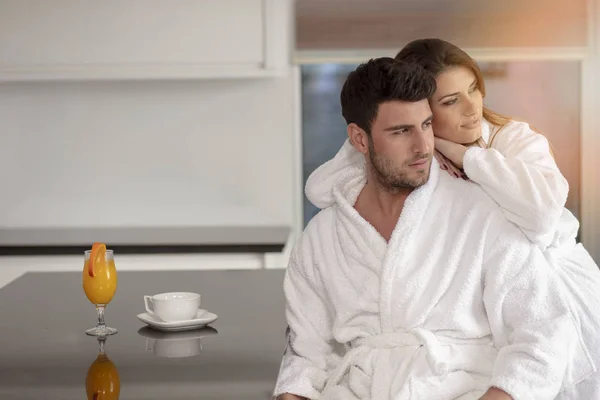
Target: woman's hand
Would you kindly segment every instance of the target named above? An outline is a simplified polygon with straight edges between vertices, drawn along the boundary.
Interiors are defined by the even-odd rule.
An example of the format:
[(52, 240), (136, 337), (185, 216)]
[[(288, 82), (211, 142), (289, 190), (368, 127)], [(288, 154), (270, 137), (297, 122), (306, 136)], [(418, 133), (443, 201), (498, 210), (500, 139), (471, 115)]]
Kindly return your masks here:
[(448, 159), (459, 169), (463, 169), (463, 164), (464, 156), (467, 150), (467, 147), (463, 145), (443, 139), (435, 137), (435, 149), (443, 155)]
[(440, 165), (441, 169), (445, 170), (452, 176), (459, 178), (467, 179), (465, 174), (459, 169), (447, 158), (441, 153), (437, 150), (435, 150), (434, 155)]

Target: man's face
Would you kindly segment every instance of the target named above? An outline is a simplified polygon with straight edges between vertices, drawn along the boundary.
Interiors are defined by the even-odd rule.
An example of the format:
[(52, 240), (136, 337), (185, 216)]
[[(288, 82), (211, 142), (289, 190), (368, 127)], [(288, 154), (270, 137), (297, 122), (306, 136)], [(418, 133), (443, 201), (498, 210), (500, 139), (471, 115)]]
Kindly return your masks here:
[(371, 135), (369, 139), (369, 150), (368, 154), (376, 179), (387, 189), (394, 190), (419, 187), (428, 181), (434, 147), (434, 137), (432, 127), (432, 113), (427, 99), (417, 102), (409, 102), (395, 101), (380, 104), (376, 118), (371, 127)]

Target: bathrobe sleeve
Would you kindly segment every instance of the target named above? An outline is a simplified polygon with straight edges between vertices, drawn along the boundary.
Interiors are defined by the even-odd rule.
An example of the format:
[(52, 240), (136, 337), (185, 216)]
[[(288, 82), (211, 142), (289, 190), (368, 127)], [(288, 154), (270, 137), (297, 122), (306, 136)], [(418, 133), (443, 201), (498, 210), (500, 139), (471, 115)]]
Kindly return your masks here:
[(477, 183), (499, 204), (508, 220), (520, 227), (530, 240), (541, 246), (542, 250), (550, 244), (564, 209), (569, 189), (568, 183), (553, 159), (547, 139), (542, 135), (535, 132), (526, 123), (511, 121), (499, 131), (488, 149), (476, 147), (469, 148), (464, 156), (463, 165), (464, 171), (471, 180)]
[(332, 334), (332, 314), (325, 297), (324, 287), (317, 270), (314, 254), (310, 244), (311, 237), (304, 233), (292, 253), (284, 281), (284, 289), (286, 301), (286, 316), (288, 324), (288, 344), (282, 362), (274, 394), (276, 396), (283, 393), (289, 393), (310, 399), (316, 399), (325, 386), (329, 370), (327, 362), (331, 362), (334, 346), (334, 340)]
[(514, 400), (537, 400), (554, 399), (560, 389), (571, 350), (569, 346), (576, 341), (573, 325), (552, 269), (548, 266), (539, 248), (528, 241), (523, 234), (497, 211), (490, 220), (489, 234), (486, 238), (484, 274), (484, 301), (495, 345), (500, 349), (495, 363), (491, 385), (500, 388), (512, 396)]

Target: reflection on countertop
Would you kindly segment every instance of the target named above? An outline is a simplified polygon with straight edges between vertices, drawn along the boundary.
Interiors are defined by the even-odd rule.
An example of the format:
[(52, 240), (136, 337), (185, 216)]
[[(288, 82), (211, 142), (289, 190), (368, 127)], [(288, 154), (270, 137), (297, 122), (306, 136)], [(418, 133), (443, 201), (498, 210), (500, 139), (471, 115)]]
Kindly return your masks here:
[[(95, 319), (94, 309), (82, 292), (80, 272), (42, 273), (28, 273), (0, 290), (0, 399), (37, 400), (58, 400), (81, 399), (84, 393), (118, 393), (103, 390), (111, 381), (114, 389), (118, 378), (120, 399), (229, 399), (262, 400), (270, 398), (277, 376), (285, 344), (285, 322), (282, 284), (285, 270), (226, 271), (124, 271), (119, 273), (119, 289), (107, 309), (107, 323), (120, 331), (106, 340), (103, 357), (97, 338), (85, 335), (85, 331)], [(143, 295), (173, 290), (198, 292), (203, 296), (202, 307), (219, 315), (219, 319), (202, 330), (167, 333), (152, 330), (135, 317), (143, 310)]]

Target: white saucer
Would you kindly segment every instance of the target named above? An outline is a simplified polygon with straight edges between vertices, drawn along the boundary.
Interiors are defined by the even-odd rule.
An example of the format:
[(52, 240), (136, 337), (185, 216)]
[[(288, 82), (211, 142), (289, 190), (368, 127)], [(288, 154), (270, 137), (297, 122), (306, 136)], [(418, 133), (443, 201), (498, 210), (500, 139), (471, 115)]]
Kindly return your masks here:
[(139, 320), (147, 324), (151, 328), (163, 331), (170, 331), (168, 332), (191, 330), (203, 327), (217, 320), (218, 316), (200, 308), (195, 318), (190, 320), (171, 322), (166, 322), (151, 313), (145, 312), (137, 315)]

